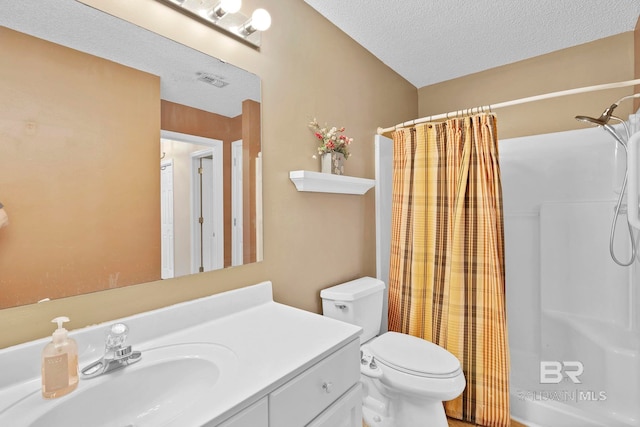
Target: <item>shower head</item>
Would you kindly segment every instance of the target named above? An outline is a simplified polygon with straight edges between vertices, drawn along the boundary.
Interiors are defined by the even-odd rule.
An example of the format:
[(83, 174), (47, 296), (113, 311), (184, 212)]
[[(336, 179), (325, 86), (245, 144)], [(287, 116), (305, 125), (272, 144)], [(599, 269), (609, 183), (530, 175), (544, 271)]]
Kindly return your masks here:
[(611, 118), (614, 109), (618, 107), (618, 103), (615, 103), (610, 106), (597, 118), (586, 116), (575, 116), (576, 120), (597, 125), (599, 126), (603, 126), (607, 124)]
[(613, 110), (619, 106), (622, 101), (629, 99), (636, 98), (640, 98), (640, 92), (632, 95), (622, 97), (613, 104), (606, 109), (604, 111), (600, 116), (601, 117), (596, 118), (585, 116), (575, 116), (576, 120), (592, 124), (599, 126), (605, 126), (609, 121), (612, 117)]

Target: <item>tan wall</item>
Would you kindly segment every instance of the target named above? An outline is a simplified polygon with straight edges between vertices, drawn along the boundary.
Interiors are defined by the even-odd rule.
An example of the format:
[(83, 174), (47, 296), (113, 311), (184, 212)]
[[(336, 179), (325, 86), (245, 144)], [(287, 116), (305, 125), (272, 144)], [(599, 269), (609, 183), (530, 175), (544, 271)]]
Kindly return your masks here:
[[(419, 89), (419, 113), (420, 117), (506, 101), (557, 91), (593, 85), (634, 79), (634, 35), (632, 31), (622, 34), (481, 72), (428, 86)], [(519, 136), (539, 134), (581, 128), (586, 126), (573, 118), (577, 115), (599, 116), (603, 110), (621, 97), (632, 93), (632, 87), (621, 89), (601, 91), (530, 103), (497, 110), (499, 138), (504, 139)], [(632, 110), (632, 101), (627, 101), (616, 110), (616, 114), (625, 119)]]
[(232, 118), (164, 100), (161, 100), (161, 128), (167, 131), (171, 131), (193, 135), (230, 142), (240, 134), (240, 129)]
[(158, 170), (159, 108), (160, 82), (158, 77), (0, 27), (0, 116), (0, 196), (10, 214), (11, 225), (0, 232), (0, 308), (32, 303), (45, 298), (57, 298), (160, 279), (159, 191)]
[(311, 157), (315, 151), (315, 140), (305, 125), (315, 116), (322, 123), (347, 126), (347, 135), (355, 138), (351, 157), (346, 164), (347, 174), (370, 178), (374, 176), (373, 136), (377, 127), (417, 117), (417, 90), (389, 69), (300, 0), (246, 0), (243, 8), (248, 15), (256, 7), (266, 7), (272, 15), (273, 25), (263, 36), (263, 47), (256, 50), (225, 36), (174, 11), (153, 0), (114, 2), (110, 0), (83, 0), (88, 4), (160, 33), (257, 74), (262, 78), (264, 241), (264, 262), (165, 281), (160, 281), (58, 300), (43, 304), (0, 310), (0, 347), (6, 346), (49, 335), (52, 331), (50, 319), (59, 315), (70, 316), (72, 329), (267, 280), (273, 280), (276, 301), (315, 311), (320, 311), (319, 292), (323, 287), (364, 275), (375, 275), (374, 191), (364, 196), (298, 193), (288, 177), (288, 171), (298, 169), (319, 170), (319, 162)]

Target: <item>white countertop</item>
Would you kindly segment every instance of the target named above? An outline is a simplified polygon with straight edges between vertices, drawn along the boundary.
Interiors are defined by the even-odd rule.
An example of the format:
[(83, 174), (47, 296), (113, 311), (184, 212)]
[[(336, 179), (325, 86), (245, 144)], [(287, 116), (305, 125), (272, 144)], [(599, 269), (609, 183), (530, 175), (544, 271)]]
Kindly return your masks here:
[[(197, 342), (220, 344), (232, 350), (237, 355), (238, 367), (223, 387), (216, 387), (202, 408), (182, 414), (176, 422), (179, 426), (200, 425), (210, 421), (220, 422), (266, 395), (345, 344), (357, 338), (360, 333), (359, 327), (277, 303), (272, 300), (271, 282), (264, 283), (228, 292), (70, 332), (70, 336), (78, 342), (80, 357), (80, 368), (101, 357), (104, 343), (104, 331), (111, 323), (122, 322), (130, 327), (128, 343), (144, 354), (144, 350), (164, 345)], [(2, 371), (0, 378), (0, 419), (5, 408), (26, 394), (40, 390), (40, 352), (50, 339), (43, 339), (0, 350), (0, 364)], [(43, 407), (72, 396), (72, 394), (50, 401), (42, 400)], [(79, 390), (87, 382), (93, 380), (80, 380)]]

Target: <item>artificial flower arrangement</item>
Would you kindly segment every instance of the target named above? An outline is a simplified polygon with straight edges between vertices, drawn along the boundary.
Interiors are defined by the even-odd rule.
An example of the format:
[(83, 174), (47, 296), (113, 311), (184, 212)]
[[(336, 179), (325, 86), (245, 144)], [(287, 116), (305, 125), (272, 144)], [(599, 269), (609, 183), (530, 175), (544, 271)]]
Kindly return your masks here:
[(322, 155), (328, 153), (335, 152), (342, 153), (346, 160), (350, 154), (348, 149), (349, 145), (353, 142), (353, 138), (350, 138), (342, 134), (345, 130), (344, 126), (340, 128), (334, 127), (329, 128), (327, 127), (320, 127), (315, 117), (307, 126), (313, 131), (315, 136), (320, 140), (320, 144), (318, 147), (318, 154)]

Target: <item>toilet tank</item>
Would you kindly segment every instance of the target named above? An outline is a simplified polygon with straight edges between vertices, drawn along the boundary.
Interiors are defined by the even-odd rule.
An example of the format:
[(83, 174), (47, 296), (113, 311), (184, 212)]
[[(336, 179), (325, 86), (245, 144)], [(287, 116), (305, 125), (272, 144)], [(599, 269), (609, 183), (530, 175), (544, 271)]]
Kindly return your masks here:
[(382, 316), (384, 284), (381, 280), (369, 277), (365, 277), (324, 289), (319, 293), (322, 299), (323, 315), (332, 318), (363, 327), (363, 332), (360, 339), (363, 343), (379, 334)]

